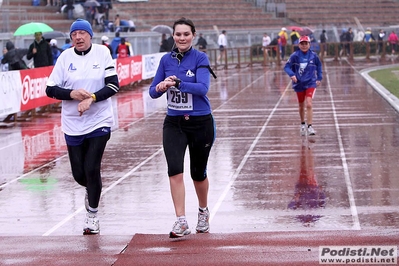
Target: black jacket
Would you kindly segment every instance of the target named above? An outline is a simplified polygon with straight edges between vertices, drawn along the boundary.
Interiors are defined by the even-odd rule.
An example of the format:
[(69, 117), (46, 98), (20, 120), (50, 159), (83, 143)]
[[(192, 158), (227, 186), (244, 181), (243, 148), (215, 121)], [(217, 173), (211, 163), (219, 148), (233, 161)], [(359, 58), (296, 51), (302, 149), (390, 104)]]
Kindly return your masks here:
[(28, 49), (15, 49), (15, 48), (14, 44), (10, 41), (6, 42), (6, 47), (8, 52), (6, 53), (1, 61), (2, 65), (8, 63), (9, 65), (9, 70), (17, 70), (26, 69), (28, 68), (22, 58), (28, 53)]
[[(34, 67), (40, 67), (49, 66), (53, 65), (53, 58), (51, 48), (48, 42), (47, 43), (43, 37), (42, 40), (38, 43), (35, 39), (33, 42), (29, 47), (29, 51), (27, 55), (27, 59), (29, 60), (33, 58), (34, 63)], [(37, 53), (33, 55), (33, 48), (37, 48)]]
[(207, 45), (207, 41), (204, 39), (206, 38), (200, 37), (197, 42), (196, 46), (199, 46), (200, 49), (206, 49)]

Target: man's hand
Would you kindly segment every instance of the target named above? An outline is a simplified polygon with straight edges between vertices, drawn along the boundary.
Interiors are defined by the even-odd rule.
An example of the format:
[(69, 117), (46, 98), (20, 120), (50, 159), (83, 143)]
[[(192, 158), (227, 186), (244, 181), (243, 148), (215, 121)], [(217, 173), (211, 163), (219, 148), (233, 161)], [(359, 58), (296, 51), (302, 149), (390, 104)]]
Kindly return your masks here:
[(78, 105), (78, 110), (80, 114), (81, 117), (85, 111), (89, 110), (90, 107), (94, 100), (92, 100), (94, 99), (90, 97), (88, 98), (87, 98), (81, 101)]
[(86, 99), (91, 98), (91, 94), (85, 90), (83, 89), (79, 89), (77, 90), (72, 90), (70, 94), (71, 98), (75, 100), (82, 101)]

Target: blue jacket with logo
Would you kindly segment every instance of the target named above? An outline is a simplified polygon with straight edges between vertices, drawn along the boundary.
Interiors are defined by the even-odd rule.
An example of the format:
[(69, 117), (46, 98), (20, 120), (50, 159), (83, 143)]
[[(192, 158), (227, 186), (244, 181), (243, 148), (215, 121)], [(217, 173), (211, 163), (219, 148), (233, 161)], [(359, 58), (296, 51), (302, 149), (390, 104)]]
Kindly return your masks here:
[(319, 58), (316, 53), (309, 49), (305, 54), (300, 50), (293, 52), (285, 65), (284, 70), (288, 75), (289, 77), (296, 76), (297, 82), (292, 85), (294, 90), (297, 92), (305, 91), (308, 88), (316, 88), (316, 81), (322, 81), (322, 64)]
[[(210, 79), (209, 60), (206, 54), (195, 49), (192, 48), (183, 54), (178, 53), (177, 49), (165, 54), (161, 59), (157, 70), (155, 76), (149, 89), (150, 98), (158, 98), (164, 94), (156, 91), (156, 85), (168, 77), (174, 75), (181, 80), (178, 90), (170, 88), (166, 91), (168, 99), (168, 107), (167, 114), (171, 116), (187, 115), (198, 116), (207, 115), (211, 113), (211, 106), (207, 95), (210, 85)], [(192, 106), (187, 108), (184, 110), (179, 110), (178, 107), (184, 108), (183, 104), (186, 99), (192, 99)], [(177, 107), (173, 107), (173, 103), (175, 103)]]

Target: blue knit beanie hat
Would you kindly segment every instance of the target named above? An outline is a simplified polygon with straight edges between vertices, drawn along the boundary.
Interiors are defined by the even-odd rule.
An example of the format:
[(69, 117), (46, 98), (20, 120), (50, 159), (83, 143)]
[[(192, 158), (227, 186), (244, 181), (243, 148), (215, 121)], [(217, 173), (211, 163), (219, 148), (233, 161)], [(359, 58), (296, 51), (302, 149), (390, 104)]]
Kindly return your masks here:
[(70, 34), (75, 31), (78, 30), (83, 30), (89, 33), (92, 38), (93, 36), (93, 31), (90, 23), (87, 21), (83, 19), (78, 19), (74, 22), (73, 22), (70, 28)]

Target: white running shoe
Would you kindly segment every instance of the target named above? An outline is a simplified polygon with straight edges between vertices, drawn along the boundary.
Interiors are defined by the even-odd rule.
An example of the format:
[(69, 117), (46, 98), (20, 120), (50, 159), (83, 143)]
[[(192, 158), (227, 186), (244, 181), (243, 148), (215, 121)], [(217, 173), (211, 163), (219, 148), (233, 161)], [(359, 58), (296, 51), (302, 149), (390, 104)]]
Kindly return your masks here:
[(309, 126), (307, 130), (308, 130), (308, 135), (315, 135), (315, 131), (312, 126)]
[(306, 124), (301, 124), (300, 130), (300, 134), (301, 136), (305, 136), (306, 134)]
[(198, 215), (198, 221), (196, 229), (197, 234), (198, 233), (208, 233), (209, 231), (209, 221), (210, 213), (207, 207), (205, 211), (203, 211), (199, 210)]
[(183, 222), (177, 221), (176, 221), (173, 226), (172, 230), (169, 235), (170, 238), (175, 238), (182, 237), (191, 233), (190, 229), (189, 228), (187, 222), (181, 223)]
[(96, 213), (87, 212), (86, 217), (84, 222), (83, 233), (84, 235), (93, 234), (98, 234), (100, 231), (99, 220)]

